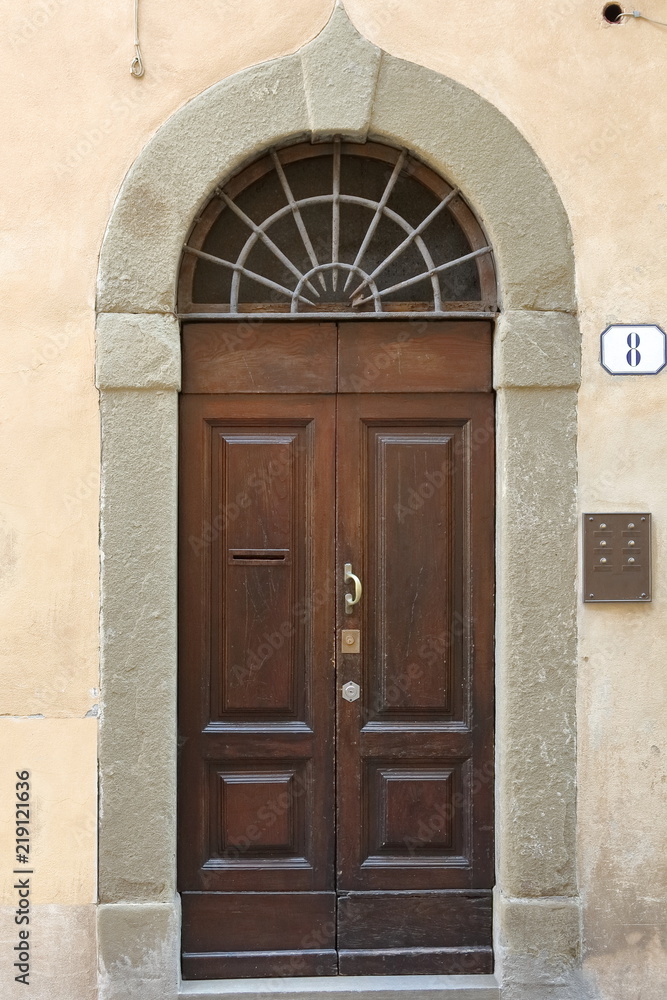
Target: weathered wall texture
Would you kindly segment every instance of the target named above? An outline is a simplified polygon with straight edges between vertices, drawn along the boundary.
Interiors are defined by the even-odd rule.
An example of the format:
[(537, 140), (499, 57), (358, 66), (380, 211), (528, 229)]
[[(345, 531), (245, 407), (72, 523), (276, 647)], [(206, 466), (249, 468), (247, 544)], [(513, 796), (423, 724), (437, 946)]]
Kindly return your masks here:
[[(204, 88), (246, 66), (294, 51), (316, 34), (329, 17), (332, 0), (195, 0), (188, 4), (141, 0), (145, 79), (131, 79), (131, 3), (84, 4), (81, 0), (28, 0), (4, 6), (2, 99), (6, 133), (0, 152), (4, 183), (2, 259), (4, 320), (0, 337), (0, 396), (4, 429), (0, 439), (0, 632), (2, 802), (10, 802), (14, 770), (29, 768), (33, 775), (36, 939), (32, 1000), (89, 1000), (96, 979), (93, 906), (96, 895), (96, 720), (98, 693), (98, 522), (99, 418), (93, 375), (95, 277), (104, 229), (122, 179), (145, 143), (171, 113)], [(649, 378), (610, 378), (598, 364), (598, 334), (611, 322), (656, 322), (667, 327), (667, 171), (664, 85), (666, 30), (634, 19), (621, 27), (603, 25), (600, 0), (566, 0), (551, 6), (535, 1), (347, 0), (347, 11), (362, 33), (387, 51), (457, 79), (497, 106), (524, 134), (550, 172), (570, 217), (574, 236), (583, 345), (583, 383), (579, 398), (580, 510), (652, 510), (655, 524), (654, 603), (651, 607), (587, 606), (580, 613), (579, 754), (579, 873), (585, 908), (586, 972), (602, 1000), (662, 1000), (667, 982), (667, 873), (664, 844), (667, 827), (667, 673), (666, 558), (667, 373)], [(13, 1000), (27, 991), (12, 982), (9, 956), (14, 942), (11, 826), (2, 823), (0, 883), (0, 994)], [(647, 0), (646, 14), (667, 20), (658, 0)]]

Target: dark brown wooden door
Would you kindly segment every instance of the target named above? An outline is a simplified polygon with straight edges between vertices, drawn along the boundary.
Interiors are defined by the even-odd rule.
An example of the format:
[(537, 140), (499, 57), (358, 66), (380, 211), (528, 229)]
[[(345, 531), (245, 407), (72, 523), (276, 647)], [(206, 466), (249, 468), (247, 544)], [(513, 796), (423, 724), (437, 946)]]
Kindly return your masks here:
[[(180, 768), (179, 884), (183, 902), (183, 968), (184, 978), (469, 972), (491, 969), (493, 677), (493, 399), (490, 390), (490, 329), (486, 323), (358, 324), (265, 325), (250, 333), (223, 324), (191, 325), (184, 330), (184, 392), (181, 405)], [(344, 567), (349, 562), (362, 583), (361, 600), (346, 614)], [(343, 630), (359, 630), (360, 652), (344, 653)], [(359, 685), (359, 698), (344, 700), (341, 687), (351, 681)]]

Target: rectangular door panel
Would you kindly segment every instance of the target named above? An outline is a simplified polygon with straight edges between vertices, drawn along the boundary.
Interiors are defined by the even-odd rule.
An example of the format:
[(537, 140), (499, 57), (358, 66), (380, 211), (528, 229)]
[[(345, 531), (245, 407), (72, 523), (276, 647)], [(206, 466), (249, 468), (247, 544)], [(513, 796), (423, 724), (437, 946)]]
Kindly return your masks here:
[(338, 932), (339, 970), (341, 975), (385, 975), (430, 974), (468, 975), (493, 972), (492, 933), (492, 900), (490, 892), (477, 890), (442, 892), (429, 890), (421, 892), (352, 892), (340, 895), (338, 901)]
[[(440, 753), (437, 758), (402, 758), (394, 751), (390, 758), (381, 759), (364, 755), (361, 776), (361, 799), (365, 809), (363, 821), (362, 865), (369, 873), (372, 868), (383, 870), (397, 867), (413, 869), (419, 867), (465, 869), (469, 863), (470, 839), (468, 812), (457, 805), (470, 797), (470, 760), (447, 759)], [(468, 885), (468, 880), (455, 870), (448, 880), (449, 885)]]
[(279, 867), (281, 859), (299, 863), (305, 868), (311, 867), (306, 857), (312, 846), (307, 839), (308, 820), (307, 809), (312, 807), (310, 761), (253, 760), (240, 762), (210, 762), (208, 771), (210, 811), (210, 842), (214, 857), (221, 859), (221, 867), (228, 866), (233, 870), (242, 855), (246, 866)]
[[(218, 897), (234, 895), (248, 933), (243, 956), (225, 943), (226, 921), (205, 932), (219, 937), (206, 960), (196, 945), (186, 947), (188, 968), (196, 975), (278, 975), (297, 951), (304, 893), (313, 892), (330, 912), (333, 905), (333, 765), (332, 724), (333, 588), (321, 589), (321, 581), (333, 580), (334, 436), (335, 400), (328, 396), (239, 396), (191, 395), (182, 397), (180, 635), (181, 671), (179, 705), (181, 838), (179, 844), (179, 885), (188, 897), (189, 931), (197, 940)], [(279, 893), (284, 944), (268, 941), (262, 922), (260, 893)], [(314, 969), (328, 949), (303, 947)]]
[(183, 329), (182, 341), (183, 347), (182, 377), (183, 393), (332, 393), (336, 391), (337, 349), (337, 333), (335, 323), (302, 323), (297, 325), (266, 322), (250, 321), (242, 323), (185, 323)]
[(211, 719), (298, 719), (305, 723), (307, 692), (306, 650), (311, 647), (310, 624), (295, 612), (306, 600), (305, 560), (308, 540), (303, 531), (306, 518), (308, 468), (312, 460), (312, 421), (293, 428), (262, 426), (246, 427), (210, 425), (212, 480), (211, 524), (220, 525), (211, 542), (212, 575), (211, 596)]
[(447, 894), (427, 890), (420, 892), (349, 892), (340, 896), (338, 902), (338, 944), (342, 950), (474, 947), (489, 945), (492, 915), (491, 898), (487, 892), (478, 890), (457, 891)]
[(339, 354), (338, 391), (346, 393), (427, 392), (487, 392), (491, 390), (491, 345), (492, 325), (486, 321), (424, 321), (396, 319), (382, 324), (372, 321), (339, 323)]
[(182, 971), (185, 979), (204, 979), (335, 975), (337, 971), (335, 916), (335, 896), (330, 893), (229, 893), (201, 894), (185, 892), (182, 896), (183, 930), (183, 948)]
[(367, 579), (367, 608), (373, 608), (373, 617), (367, 621), (365, 704), (367, 723), (409, 722), (462, 721), (467, 708), (462, 698), (465, 687), (463, 582), (462, 563), (464, 544), (461, 517), (464, 482), (462, 460), (467, 424), (446, 426), (440, 420), (436, 425), (380, 426), (365, 424), (366, 504), (362, 514), (369, 565), (375, 568)]

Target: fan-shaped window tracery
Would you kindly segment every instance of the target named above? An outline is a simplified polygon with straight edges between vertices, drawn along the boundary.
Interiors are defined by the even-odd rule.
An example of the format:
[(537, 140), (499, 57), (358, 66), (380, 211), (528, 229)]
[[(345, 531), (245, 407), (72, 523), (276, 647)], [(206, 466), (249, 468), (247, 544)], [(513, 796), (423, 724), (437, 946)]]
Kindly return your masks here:
[(192, 229), (184, 249), (179, 291), (179, 314), (190, 317), (341, 317), (407, 315), (490, 315), (497, 305), (492, 251), (478, 222), (458, 191), (405, 151), (375, 143), (357, 144), (336, 141), (324, 144), (302, 144), (271, 151), (217, 189)]

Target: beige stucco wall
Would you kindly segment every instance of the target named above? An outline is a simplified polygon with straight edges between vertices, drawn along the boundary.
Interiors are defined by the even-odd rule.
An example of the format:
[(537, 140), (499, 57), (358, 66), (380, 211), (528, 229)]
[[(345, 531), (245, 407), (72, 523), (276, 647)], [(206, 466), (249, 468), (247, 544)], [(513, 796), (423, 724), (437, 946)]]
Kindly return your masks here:
[[(131, 3), (90, 6), (78, 0), (31, 0), (23, 5), (5, 4), (3, 119), (9, 126), (0, 153), (4, 181), (2, 254), (4, 319), (0, 345), (0, 395), (4, 432), (0, 437), (0, 609), (2, 698), (0, 704), (0, 786), (8, 803), (14, 769), (31, 768), (34, 784), (35, 902), (44, 931), (30, 996), (80, 999), (94, 992), (95, 798), (98, 628), (99, 422), (93, 371), (95, 278), (102, 235), (121, 181), (146, 141), (173, 111), (212, 83), (248, 65), (295, 50), (318, 32), (329, 16), (332, 0), (199, 0), (187, 5), (141, 0), (145, 79), (131, 79)], [(667, 832), (667, 695), (664, 665), (667, 640), (665, 544), (667, 435), (661, 433), (667, 407), (667, 372), (654, 378), (610, 378), (597, 361), (599, 332), (611, 321), (667, 323), (664, 283), (667, 230), (664, 75), (667, 37), (663, 29), (635, 20), (618, 29), (601, 23), (601, 2), (564, 0), (550, 8), (533, 0), (446, 4), (439, 0), (347, 0), (347, 10), (361, 32), (385, 50), (453, 77), (494, 103), (525, 135), (550, 172), (568, 211), (574, 234), (580, 315), (584, 341), (579, 437), (581, 509), (652, 510), (655, 524), (654, 603), (649, 607), (582, 607), (579, 700), (579, 869), (585, 908), (586, 967), (598, 995), (606, 1000), (657, 1000), (664, 996), (667, 974), (665, 836)], [(10, 915), (15, 899), (7, 861), (0, 875), (0, 947), (7, 957), (14, 942)], [(4, 958), (0, 965), (0, 996), (21, 996)], [(12, 859), (11, 828), (2, 824), (0, 858)], [(659, 0), (651, 0), (646, 13), (663, 17)]]

